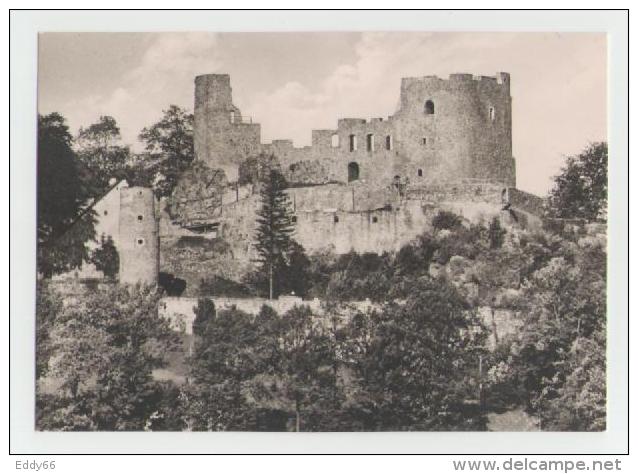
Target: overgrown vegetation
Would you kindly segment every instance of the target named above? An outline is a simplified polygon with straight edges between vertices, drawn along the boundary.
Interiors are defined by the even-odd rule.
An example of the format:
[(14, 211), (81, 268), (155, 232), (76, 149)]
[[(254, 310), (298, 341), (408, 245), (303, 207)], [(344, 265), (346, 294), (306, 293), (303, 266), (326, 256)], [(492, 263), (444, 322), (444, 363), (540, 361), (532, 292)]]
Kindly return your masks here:
[[(537, 419), (542, 430), (603, 430), (606, 425), (606, 248), (604, 238), (585, 229), (585, 222), (605, 220), (607, 144), (593, 144), (578, 156), (569, 159), (549, 198), (554, 218), (542, 231), (506, 230), (497, 217), (486, 223), (471, 224), (453, 213), (442, 211), (433, 218), (433, 228), (395, 252), (336, 255), (328, 250), (310, 255), (295, 241), (285, 179), (265, 158), (246, 164), (239, 179), (258, 184), (262, 200), (258, 233), (259, 269), (240, 283), (214, 274), (200, 281), (199, 294), (244, 297), (289, 294), (322, 299), (326, 305), (321, 316), (302, 305), (280, 315), (265, 305), (256, 316), (233, 308), (219, 312), (211, 299), (201, 298), (195, 309), (192, 350), (187, 359), (187, 383), (159, 382), (156, 371), (167, 367), (166, 354), (179, 350), (177, 336), (157, 314), (160, 290), (145, 287), (99, 286), (67, 307), (45, 278), (38, 283), (36, 328), (37, 428), (43, 430), (484, 430), (487, 413), (523, 408)], [(38, 271), (46, 277), (77, 267), (82, 261), (92, 261), (108, 277), (117, 274), (117, 250), (107, 237), (91, 256), (85, 243), (93, 238), (93, 216), (86, 206), (96, 189), (104, 189), (106, 175), (119, 173), (154, 187), (159, 195), (171, 194), (178, 175), (192, 160), (192, 116), (172, 107), (161, 121), (143, 131), (149, 161), (126, 168), (128, 149), (119, 143), (119, 128), (109, 116), (81, 131), (76, 146), (61, 115), (39, 117), (38, 154)], [(194, 247), (214, 253), (228, 250), (226, 241), (184, 236), (174, 246), (185, 252)], [(176, 275), (162, 274), (159, 283), (169, 295), (181, 295), (187, 283)], [(503, 334), (495, 330), (495, 311), (506, 312), (517, 328)], [(368, 298), (376, 309), (364, 311), (348, 305)]]
[(554, 178), (554, 186), (550, 193), (550, 216), (562, 218), (577, 218), (589, 220), (606, 220), (608, 187), (607, 180), (608, 146), (605, 142), (591, 144), (578, 155), (568, 157), (565, 166), (561, 169), (561, 173)]
[(118, 273), (119, 269), (119, 255), (111, 236), (105, 237), (103, 234), (101, 237), (100, 246), (95, 249), (92, 253), (90, 260), (95, 266), (97, 270), (102, 272), (106, 278), (114, 279)]

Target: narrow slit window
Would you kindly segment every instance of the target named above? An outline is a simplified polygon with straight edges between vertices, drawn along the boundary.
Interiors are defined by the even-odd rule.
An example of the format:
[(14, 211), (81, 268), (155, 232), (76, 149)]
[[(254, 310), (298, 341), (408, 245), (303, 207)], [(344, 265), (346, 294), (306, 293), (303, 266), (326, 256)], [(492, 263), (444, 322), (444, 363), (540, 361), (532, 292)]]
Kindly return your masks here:
[(428, 138), (424, 137), (422, 139), (422, 145), (425, 146), (427, 145), (427, 139)]
[(367, 134), (366, 139), (366, 150), (369, 152), (373, 152), (374, 150), (374, 135), (372, 134)]
[(352, 134), (350, 135), (349, 136), (349, 146), (350, 152), (353, 152), (357, 150), (357, 139), (356, 135)]
[(387, 135), (386, 137), (385, 144), (386, 150), (392, 150), (393, 148), (393, 142), (392, 135)]
[(489, 107), (489, 119), (493, 121), (494, 119), (495, 121), (495, 108), (493, 107)]
[(423, 175), (423, 171), (422, 169), (418, 169), (417, 172), (418, 177), (422, 177)]

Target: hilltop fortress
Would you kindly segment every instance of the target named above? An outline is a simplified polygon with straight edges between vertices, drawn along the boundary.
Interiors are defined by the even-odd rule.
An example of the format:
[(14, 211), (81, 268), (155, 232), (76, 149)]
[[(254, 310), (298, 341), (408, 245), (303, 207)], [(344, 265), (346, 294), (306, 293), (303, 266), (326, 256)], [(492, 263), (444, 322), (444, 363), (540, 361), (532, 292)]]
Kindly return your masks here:
[[(254, 265), (256, 213), (260, 205), (257, 183), (239, 179), (242, 167), (251, 160), (266, 158), (286, 176), (295, 229), (294, 237), (309, 253), (328, 250), (336, 253), (396, 251), (431, 227), (432, 217), (441, 210), (453, 211), (470, 222), (487, 222), (497, 215), (505, 227), (540, 226), (544, 200), (516, 189), (515, 162), (512, 156), (510, 77), (506, 72), (493, 77), (453, 74), (447, 80), (431, 76), (401, 79), (399, 109), (386, 119), (339, 118), (336, 130), (312, 130), (312, 145), (298, 148), (289, 139), (262, 143), (259, 123), (253, 123), (233, 104), (230, 77), (222, 73), (195, 77), (194, 164), (183, 174), (171, 196), (160, 201), (153, 199), (151, 189), (129, 188), (124, 181), (117, 184), (94, 205), (97, 214), (96, 235), (111, 235), (120, 254), (120, 281), (157, 283), (159, 271), (186, 281), (186, 295), (197, 296), (201, 280), (216, 275), (236, 281)], [(94, 268), (89, 263), (75, 274), (79, 278), (97, 276)]]
[(203, 75), (195, 78), (195, 152), (197, 159), (206, 162), (211, 168), (223, 168), (229, 180), (235, 180), (241, 162), (259, 153), (274, 154), (284, 168), (294, 174), (299, 169), (315, 169), (315, 182), (347, 182), (362, 180), (371, 184), (388, 183), (393, 179), (405, 179), (414, 184), (438, 184), (468, 179), (484, 181), (510, 187), (516, 186), (515, 165), (512, 153), (510, 78), (506, 72), (493, 77), (480, 76), (476, 78), (469, 74), (453, 74), (447, 80), (432, 76), (402, 79), (398, 111), (386, 119), (340, 118), (335, 130), (312, 130), (312, 145), (297, 149), (290, 140), (275, 140), (267, 144), (261, 144), (260, 125), (246, 119), (232, 102), (232, 91), (229, 75)]
[[(233, 103), (231, 83), (228, 75), (203, 75), (195, 78), (194, 137), (196, 160), (193, 170), (186, 172), (165, 207), (160, 228), (164, 263), (178, 272), (184, 272), (183, 256), (171, 258), (171, 250), (178, 239), (195, 237), (221, 239), (227, 244), (235, 267), (254, 259), (255, 216), (260, 203), (253, 184), (239, 181), (242, 166), (257, 156), (273, 156), (289, 184), (288, 193), (294, 213), (295, 238), (309, 252), (331, 249), (337, 253), (394, 251), (430, 228), (431, 219), (441, 209), (452, 211), (474, 222), (501, 216), (504, 225), (538, 225), (542, 206), (542, 199), (516, 189), (515, 161), (512, 155), (512, 137), (510, 77), (506, 72), (493, 77), (453, 74), (447, 80), (432, 76), (401, 79), (399, 109), (386, 119), (338, 118), (336, 130), (312, 130), (312, 146), (295, 147), (291, 140), (274, 140), (270, 143), (261, 143), (261, 126), (245, 116)], [(185, 273), (195, 273), (196, 262)]]

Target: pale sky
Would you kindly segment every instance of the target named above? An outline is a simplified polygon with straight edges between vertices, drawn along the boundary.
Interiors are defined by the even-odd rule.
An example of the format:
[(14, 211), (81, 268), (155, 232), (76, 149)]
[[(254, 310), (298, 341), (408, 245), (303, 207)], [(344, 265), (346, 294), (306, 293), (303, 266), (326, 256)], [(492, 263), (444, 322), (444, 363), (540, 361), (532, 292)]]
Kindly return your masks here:
[(73, 133), (97, 120), (100, 115), (112, 115), (120, 126), (124, 142), (140, 150), (137, 136), (142, 128), (157, 121), (170, 103), (193, 109), (194, 77), (203, 73), (230, 73), (234, 104), (262, 125), (262, 141), (291, 137), (297, 146), (310, 145), (311, 129), (336, 127), (338, 117), (381, 117), (393, 114), (399, 99), (400, 77), (434, 75), (446, 78), (451, 73), (462, 72), (489, 76), (501, 71), (510, 73), (513, 104), (513, 153), (517, 163), (517, 187), (544, 196), (565, 158), (583, 149), (589, 142), (607, 140), (607, 50), (605, 34), (590, 33), (399, 33), (46, 33), (39, 36), (39, 113), (58, 112), (66, 117)]

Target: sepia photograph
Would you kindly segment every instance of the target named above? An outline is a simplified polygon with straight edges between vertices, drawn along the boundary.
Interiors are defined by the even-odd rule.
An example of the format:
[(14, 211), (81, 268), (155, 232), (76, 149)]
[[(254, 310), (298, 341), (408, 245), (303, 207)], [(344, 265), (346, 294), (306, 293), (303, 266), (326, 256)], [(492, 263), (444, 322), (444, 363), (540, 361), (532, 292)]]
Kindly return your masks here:
[(277, 32), (39, 32), (37, 40), (37, 261), (35, 354), (35, 431), (427, 432), (601, 432), (607, 430), (608, 41), (605, 32), (431, 32), (427, 31)]

